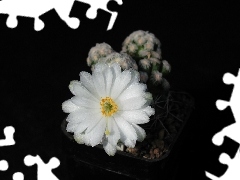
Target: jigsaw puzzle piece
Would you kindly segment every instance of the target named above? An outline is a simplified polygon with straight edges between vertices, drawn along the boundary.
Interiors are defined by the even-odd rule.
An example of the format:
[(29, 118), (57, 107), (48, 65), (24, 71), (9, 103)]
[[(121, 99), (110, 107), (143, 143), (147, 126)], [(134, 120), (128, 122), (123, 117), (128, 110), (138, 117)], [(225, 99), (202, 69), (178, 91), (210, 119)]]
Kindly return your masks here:
[(17, 27), (18, 23), (17, 16), (15, 15), (9, 15), (9, 17), (7, 19), (6, 24), (9, 28), (13, 28)]
[[(230, 156), (225, 153), (222, 153), (219, 158), (219, 162), (222, 164), (227, 164), (225, 165), (230, 164), (231, 160)], [(213, 180), (220, 180), (220, 178), (210, 173), (206, 171), (205, 173), (207, 177)], [(225, 175), (221, 176), (222, 177), (224, 176)], [(224, 178), (221, 178), (221, 180), (222, 179)]]
[[(11, 13), (7, 19), (6, 24), (9, 28), (16, 28), (18, 24), (17, 16), (12, 14)], [(40, 17), (35, 17), (34, 20), (34, 29), (37, 31), (39, 31), (43, 29), (45, 25), (43, 21), (38, 18)]]
[(233, 124), (232, 124), (222, 129), (221, 131), (217, 133), (213, 136), (212, 141), (214, 144), (219, 146), (222, 145), (223, 141), (224, 141), (224, 137), (226, 136), (230, 138), (236, 142), (240, 144), (240, 135), (239, 133), (240, 125), (236, 123), (235, 123)]
[(236, 76), (232, 75), (234, 74), (229, 73), (225, 73), (223, 77), (223, 82), (228, 85), (233, 84), (236, 82)]
[(8, 162), (5, 160), (1, 160), (0, 163), (0, 171), (6, 171), (8, 168)]
[[(107, 6), (107, 5), (110, 0), (97, 0), (99, 1), (93, 0), (77, 0), (77, 1), (85, 3), (90, 5), (91, 7), (87, 10), (86, 15), (89, 19), (95, 19), (97, 15), (97, 10), (100, 9), (101, 9), (111, 14), (110, 22), (109, 22), (107, 30), (113, 29), (112, 28), (114, 23), (116, 19), (118, 14), (117, 12), (113, 12), (108, 9)], [(122, 0), (114, 0), (120, 5), (124, 4), (123, 3)]]
[(80, 24), (80, 20), (77, 18), (73, 17), (69, 17), (71, 10), (73, 6), (75, 0), (54, 0), (57, 1), (55, 6), (55, 9), (60, 18), (71, 28), (73, 29), (77, 29), (78, 28)]
[(219, 180), (219, 178), (212, 174), (206, 171), (205, 170), (205, 175), (212, 180)]
[(17, 27), (18, 23), (17, 16), (20, 16), (34, 18), (34, 28), (37, 32), (41, 30), (45, 27), (44, 23), (39, 17), (52, 9), (55, 9), (61, 19), (66, 22), (66, 24), (70, 27), (74, 29), (78, 28), (78, 27), (80, 23), (79, 19), (73, 17), (69, 17), (70, 12), (72, 8), (74, 1), (75, 0), (3, 0), (1, 1), (0, 2), (0, 13), (7, 14), (10, 16), (7, 19), (6, 23), (9, 28), (13, 28)]
[(45, 179), (54, 180), (58, 180), (58, 178), (52, 173), (52, 169), (53, 169), (57, 168), (60, 164), (60, 161), (56, 158), (55, 157), (51, 158), (49, 162), (46, 165), (38, 155), (34, 157), (35, 156), (28, 155), (24, 158), (24, 162), (26, 166), (31, 166), (35, 164), (37, 164), (38, 168), (38, 180), (47, 180)]
[(220, 133), (215, 134), (212, 139), (213, 144), (217, 145), (218, 146), (222, 145), (223, 143), (225, 134), (221, 133), (223, 132), (218, 132)]
[(117, 13), (120, 9), (120, 6), (124, 3), (122, 1), (116, 2), (118, 1), (110, 0), (107, 5), (108, 10), (112, 11), (112, 12), (116, 11)]
[[(86, 13), (86, 16), (90, 19), (95, 19), (97, 15), (97, 10), (100, 9), (104, 10), (110, 13), (112, 13), (112, 11), (110, 11), (107, 7), (107, 5), (110, 0), (97, 0), (99, 1), (93, 0), (77, 0), (77, 1), (85, 3), (90, 5), (91, 6)], [(122, 0), (114, 0), (120, 5), (124, 4), (123, 3)]]
[(4, 132), (5, 138), (4, 140), (0, 140), (0, 146), (10, 146), (15, 144), (15, 141), (13, 137), (15, 132), (15, 131), (14, 127), (10, 126), (8, 126), (4, 128)]
[(39, 15), (40, 16), (53, 8), (53, 1), (41, 0), (7, 0), (3, 0), (0, 5), (1, 7), (1, 13), (8, 14), (9, 16), (7, 19), (6, 23), (9, 28), (13, 28), (17, 27), (18, 23), (17, 16), (20, 16), (34, 18), (34, 29), (38, 31), (44, 28), (44, 24), (42, 20), (39, 19)]
[(223, 110), (227, 108), (227, 106), (230, 106), (230, 103), (227, 101), (221, 100), (217, 100), (216, 102), (216, 106), (218, 109), (219, 110)]
[(206, 171), (205, 172), (206, 176), (211, 179), (214, 180), (239, 180), (240, 178), (239, 163), (240, 165), (240, 148), (239, 148), (234, 158), (232, 160), (227, 153), (222, 153), (219, 157), (219, 161), (220, 163), (228, 165), (228, 168), (226, 172), (221, 177), (217, 177)]
[(24, 176), (21, 172), (17, 172), (13, 174), (13, 180), (24, 180)]
[(240, 70), (239, 68), (238, 76), (236, 77), (230, 73), (225, 73), (223, 77), (223, 82), (227, 84), (234, 84), (234, 89), (233, 87), (232, 95), (229, 102), (222, 100), (218, 100), (216, 101), (216, 105), (219, 110), (223, 110), (226, 109), (227, 106), (230, 106), (231, 109), (236, 122), (224, 128), (218, 133), (215, 134), (212, 140), (214, 144), (219, 146), (220, 145), (223, 143), (224, 136), (226, 136), (239, 143), (240, 145), (240, 133), (239, 135), (240, 124), (239, 119), (240, 121), (240, 113), (239, 109), (240, 101), (240, 82), (238, 82), (238, 78), (240, 78)]

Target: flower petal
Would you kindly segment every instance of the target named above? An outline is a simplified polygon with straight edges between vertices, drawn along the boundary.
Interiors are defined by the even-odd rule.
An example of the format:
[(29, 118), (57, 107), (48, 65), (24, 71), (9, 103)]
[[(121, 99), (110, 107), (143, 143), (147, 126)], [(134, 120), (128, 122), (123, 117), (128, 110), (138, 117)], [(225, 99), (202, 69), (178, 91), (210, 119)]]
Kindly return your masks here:
[(88, 133), (84, 135), (84, 143), (87, 145), (91, 145), (92, 147), (95, 146), (101, 142), (105, 131), (106, 126), (106, 122), (104, 118), (103, 118), (99, 121), (98, 121), (97, 125)]
[(100, 97), (104, 97), (106, 96), (105, 83), (105, 79), (103, 75), (103, 72), (96, 72), (94, 71), (92, 76), (93, 78), (93, 82), (96, 89), (97, 90)]
[(141, 142), (142, 141), (145, 139), (146, 135), (146, 133), (144, 129), (137, 125), (133, 123), (132, 122), (132, 126), (135, 130), (137, 134), (137, 140)]
[(115, 78), (119, 76), (121, 73), (121, 68), (119, 64), (120, 63), (114, 62), (116, 63), (112, 63), (110, 66), (110, 67), (112, 70), (113, 74)]
[(144, 96), (145, 92), (145, 91), (147, 88), (148, 87), (144, 84), (140, 83), (133, 83), (135, 84), (131, 84), (126, 90), (124, 90), (118, 98), (118, 99), (122, 101), (125, 100), (135, 97), (139, 96), (141, 96), (139, 97)]
[(74, 83), (78, 83), (80, 82), (76, 80), (72, 80), (69, 85), (69, 87), (68, 85), (69, 89), (73, 95), (76, 95), (74, 91), (73, 92), (73, 88), (72, 84)]
[(144, 97), (132, 97), (134, 98), (130, 98), (126, 100), (120, 101), (122, 100), (117, 99), (116, 102), (118, 106), (119, 110), (134, 110), (142, 108), (143, 106), (147, 101)]
[(100, 72), (101, 73), (105, 71), (109, 66), (105, 63), (97, 63), (95, 66), (94, 72), (95, 71), (96, 72)]
[(149, 116), (142, 110), (133, 110), (129, 111), (122, 111), (118, 113), (121, 115), (122, 119), (123, 118), (130, 123), (141, 124), (143, 124), (149, 122)]
[(148, 106), (143, 109), (142, 110), (149, 116), (151, 116), (155, 114), (155, 109), (150, 106)]
[(134, 148), (136, 143), (136, 140), (134, 140), (126, 139), (124, 143), (125, 145), (126, 146), (130, 148)]
[(86, 134), (90, 133), (93, 129), (94, 131), (94, 129), (99, 121), (103, 118), (101, 114), (102, 113), (98, 113), (96, 114), (92, 114), (91, 118), (90, 116), (88, 120), (88, 121), (92, 121), (96, 123), (94, 123), (90, 124), (85, 133)]
[(129, 70), (125, 70), (118, 76), (117, 76), (113, 84), (111, 92), (111, 97), (114, 99), (118, 97), (121, 93), (128, 85), (131, 79), (131, 72)]
[(77, 109), (79, 110), (73, 112), (69, 114), (66, 120), (68, 122), (79, 123), (85, 120), (92, 119), (90, 118), (95, 118), (96, 120), (96, 116), (99, 116), (100, 114), (100, 110), (96, 109), (92, 109), (82, 108), (81, 109)]
[(84, 144), (83, 138), (84, 140), (84, 135), (82, 134), (78, 134), (74, 133), (74, 136), (73, 136), (75, 140), (78, 144)]
[(139, 72), (135, 70), (131, 70), (131, 75), (132, 75), (131, 79), (130, 84), (134, 83), (138, 83), (140, 80), (140, 73)]
[(134, 128), (125, 120), (120, 116), (117, 114), (113, 116), (115, 117), (114, 118), (117, 125), (119, 129), (120, 134), (120, 138), (123, 143), (127, 146), (135, 146), (135, 143), (137, 139), (137, 135)]
[(107, 68), (104, 73), (105, 80), (105, 84), (106, 96), (110, 96), (110, 94), (113, 82), (113, 74), (112, 70), (114, 69), (110, 68)]
[(104, 140), (103, 143), (103, 147), (106, 153), (110, 156), (114, 156), (116, 152), (117, 148), (116, 150), (116, 146), (114, 146), (106, 140)]
[[(89, 126), (89, 125), (94, 122), (89, 121), (84, 121), (75, 125), (78, 127), (75, 127), (74, 132), (74, 133), (79, 134), (83, 133)], [(69, 125), (71, 124), (70, 122)]]
[(69, 132), (75, 132), (76, 128), (78, 127), (79, 123), (71, 123), (71, 122), (67, 124), (66, 131)]
[(71, 98), (72, 103), (76, 104), (78, 107), (83, 107), (92, 109), (96, 109), (99, 108), (100, 110), (100, 101), (98, 104), (97, 102), (90, 99), (83, 97), (75, 96)]
[(79, 109), (79, 107), (75, 105), (75, 104), (70, 101), (72, 100), (66, 100), (66, 101), (62, 103), (62, 110), (66, 113), (70, 113), (75, 111)]
[(103, 140), (103, 148), (104, 148), (106, 153), (110, 156), (111, 156), (115, 155), (117, 148), (117, 144), (120, 138), (120, 133), (118, 129), (118, 127), (114, 119), (115, 118), (109, 118), (108, 121), (107, 125), (107, 129), (110, 133), (111, 134), (107, 135), (106, 136)]
[(91, 74), (83, 71), (83, 72), (80, 73), (80, 80), (85, 88), (90, 92), (98, 99), (100, 99), (100, 97), (94, 85)]
[(108, 122), (107, 125), (108, 130), (110, 133), (111, 134), (107, 135), (108, 142), (114, 146), (117, 146), (117, 144), (120, 138), (120, 133), (117, 125), (114, 119), (115, 118), (110, 117), (112, 118), (109, 118), (107, 122)]
[(67, 127), (67, 131), (69, 132), (73, 132), (79, 134), (79, 133), (83, 133), (85, 131), (86, 134), (88, 128), (93, 129), (98, 123), (101, 120), (102, 116), (101, 118), (100, 114), (92, 114), (90, 117), (88, 114), (88, 118), (79, 123), (78, 121), (77, 123), (72, 121), (68, 123)]
[(74, 95), (76, 96), (85, 97), (97, 102), (98, 102), (98, 99), (90, 92), (85, 88), (87, 87), (84, 87), (82, 82), (74, 80), (75, 81), (71, 81), (69, 87), (69, 88)]

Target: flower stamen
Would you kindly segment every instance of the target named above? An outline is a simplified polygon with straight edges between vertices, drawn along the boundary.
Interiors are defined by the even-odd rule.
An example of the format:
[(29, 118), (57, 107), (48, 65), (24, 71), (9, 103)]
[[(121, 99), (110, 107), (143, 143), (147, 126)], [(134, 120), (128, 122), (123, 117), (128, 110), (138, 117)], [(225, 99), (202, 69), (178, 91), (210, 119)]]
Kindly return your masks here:
[(112, 116), (116, 111), (117, 113), (118, 108), (117, 104), (113, 101), (113, 99), (109, 97), (104, 97), (106, 98), (102, 98), (100, 102), (101, 110), (103, 116), (107, 117)]

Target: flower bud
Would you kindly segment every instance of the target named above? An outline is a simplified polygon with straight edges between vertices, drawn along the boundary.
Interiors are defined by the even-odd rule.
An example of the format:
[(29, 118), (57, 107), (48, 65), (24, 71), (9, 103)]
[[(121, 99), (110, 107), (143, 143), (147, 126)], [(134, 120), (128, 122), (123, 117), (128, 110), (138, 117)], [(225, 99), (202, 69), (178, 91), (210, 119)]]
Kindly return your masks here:
[(158, 71), (153, 71), (151, 75), (151, 80), (153, 83), (153, 84), (157, 85), (161, 83), (163, 78), (162, 77), (162, 73), (161, 73)]
[(162, 68), (162, 72), (163, 74), (167, 74), (170, 73), (171, 69), (171, 67), (169, 63), (167, 62), (169, 61), (163, 60), (162, 63), (163, 64)]
[(150, 60), (146, 59), (142, 59), (139, 61), (139, 65), (145, 70), (148, 70), (150, 68), (151, 64), (150, 65)]

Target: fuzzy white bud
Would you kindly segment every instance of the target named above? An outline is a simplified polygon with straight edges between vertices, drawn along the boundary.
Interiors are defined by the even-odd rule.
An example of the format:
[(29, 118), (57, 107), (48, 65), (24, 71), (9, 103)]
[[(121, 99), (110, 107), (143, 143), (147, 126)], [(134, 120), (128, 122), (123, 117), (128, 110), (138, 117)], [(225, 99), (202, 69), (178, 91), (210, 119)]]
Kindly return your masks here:
[(150, 61), (147, 59), (142, 59), (139, 61), (139, 65), (145, 70), (149, 69), (151, 65)]
[(164, 60), (162, 61), (163, 65), (163, 72), (165, 72), (169, 73), (171, 71), (171, 67), (169, 63), (167, 62), (169, 61)]
[(153, 71), (151, 75), (151, 82), (152, 80), (153, 84), (157, 85), (160, 84), (163, 78), (162, 77), (162, 73), (161, 73), (158, 71)]

